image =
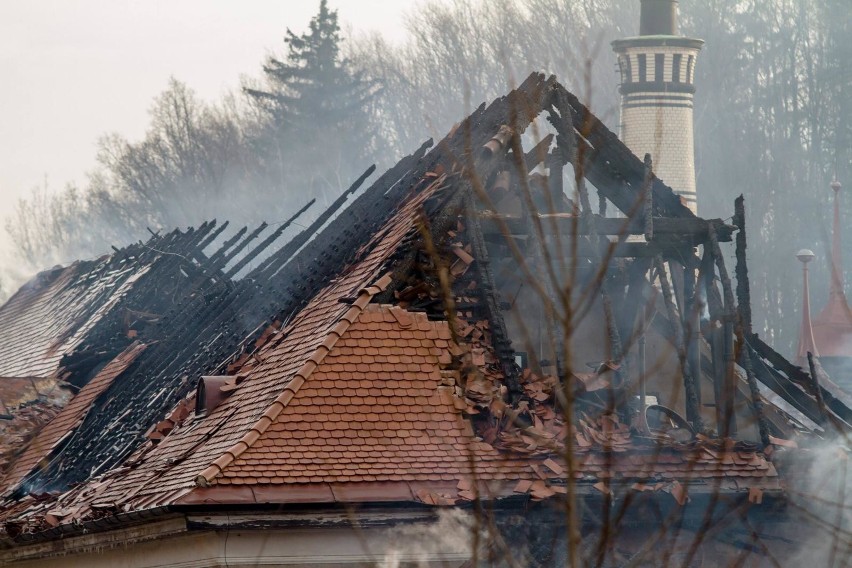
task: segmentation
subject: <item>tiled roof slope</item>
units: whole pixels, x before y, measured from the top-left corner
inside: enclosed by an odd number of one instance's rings
[[[501,455],[489,445],[475,440],[471,425],[453,405],[452,387],[443,387],[439,357],[448,351],[451,335],[447,322],[429,322],[425,314],[409,312],[388,306],[370,305],[362,312],[263,434],[233,462],[210,482],[217,484],[262,484],[339,482],[412,481],[455,481],[475,475],[482,479],[516,479],[526,468],[522,462],[504,464]]]
[[[49,453],[84,417],[89,410],[93,400],[107,389],[117,377],[121,375],[145,349],[145,345],[135,341],[127,349],[105,365],[101,371],[90,381],[81,390],[35,437],[23,453],[15,462],[12,468],[2,480],[2,491],[6,492],[12,489],[43,460],[47,458]]]
[[[234,393],[207,417],[191,417],[183,427],[177,429],[156,446],[131,457],[132,470],[123,468],[114,471],[109,484],[89,483],[90,488],[97,487],[97,495],[88,497],[94,504],[111,505],[127,510],[169,503],[196,487],[196,478],[215,464],[223,465],[247,447],[245,440],[256,436],[272,422],[271,418],[283,408],[280,398],[286,397],[295,381],[300,381],[314,369],[355,316],[352,312],[358,305],[350,306],[344,301],[359,293],[368,299],[381,290],[374,282],[388,283],[387,278],[379,282],[379,275],[384,264],[402,242],[415,228],[417,213],[425,201],[441,188],[444,181],[442,176],[426,187],[415,192],[412,197],[357,255],[359,260],[342,276],[328,285],[275,337],[256,356],[263,362],[252,370]]]
[[[132,263],[122,268],[106,258],[98,261],[78,262],[66,267],[40,273],[27,283],[0,308],[0,377],[46,377],[55,372],[62,357],[73,350],[84,338],[86,333],[114,306],[133,284],[148,270],[149,266]]]

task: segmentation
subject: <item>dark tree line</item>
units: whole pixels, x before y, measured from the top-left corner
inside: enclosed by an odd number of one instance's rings
[[[421,143],[427,135],[441,135],[481,101],[495,98],[533,70],[554,73],[615,130],[618,122],[617,76],[610,41],[638,33],[638,3],[621,0],[456,0],[422,4],[408,17],[409,41],[393,46],[379,36],[341,39],[336,12],[323,1],[306,34],[286,33],[286,54],[266,60],[259,77],[238,94],[212,105],[201,101],[176,80],[154,104],[150,129],[142,141],[132,142],[114,136],[103,140],[99,166],[86,186],[54,194],[40,192],[22,202],[7,224],[22,256],[34,259],[33,268],[108,251],[110,245],[145,236],[145,228],[192,224],[214,217],[241,222],[282,219],[313,197],[327,202],[373,161],[385,166]],[[681,3],[682,33],[707,40],[697,68],[696,141],[701,215],[708,217],[731,217],[734,198],[742,192],[747,200],[755,327],[782,351],[790,352],[796,336],[800,288],[799,266],[793,255],[802,246],[815,249],[813,302],[820,307],[827,294],[828,266],[826,241],[830,231],[830,181],[834,173],[852,189],[852,9],[846,0],[686,0]],[[846,219],[852,215],[851,199],[846,199]]]

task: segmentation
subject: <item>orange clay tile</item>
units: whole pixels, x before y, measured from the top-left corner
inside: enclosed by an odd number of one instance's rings
[[[111,385],[114,380],[123,373],[144,350],[146,345],[135,342],[113,359],[90,381],[78,393],[59,413],[49,424],[44,427],[28,446],[25,452],[17,459],[12,468],[3,479],[2,486],[4,490],[11,489],[17,484],[45,458],[56,443],[60,440],[84,418],[92,402]]]
[[[275,447],[275,457],[262,456],[263,460],[280,468],[280,476],[288,483],[304,483],[307,471],[287,466],[288,457],[298,454],[307,457],[328,455],[328,464],[316,457],[313,462],[328,465],[324,481],[347,482],[373,481],[402,481],[456,479],[473,474],[470,461],[464,453],[455,450],[456,446],[469,447],[474,441],[464,423],[462,415],[450,404],[427,405],[426,395],[437,389],[437,382],[428,377],[439,369],[437,357],[433,357],[431,363],[420,363],[420,369],[426,376],[410,382],[407,389],[394,389],[400,381],[396,373],[384,371],[386,361],[394,359],[394,355],[362,357],[363,363],[352,368],[344,375],[353,390],[343,390],[329,374],[331,369],[351,358],[349,348],[358,349],[358,337],[371,335],[377,328],[398,335],[392,345],[404,352],[421,350],[428,355],[435,352],[434,340],[417,339],[416,325],[427,321],[425,314],[408,312],[387,306],[370,305],[337,342],[335,346],[305,382],[306,390],[297,392],[290,404],[277,418],[277,424],[289,424],[289,419],[296,407],[321,405],[334,413],[323,420],[306,422],[305,426],[317,435],[294,439],[281,436],[281,430],[272,425],[253,446],[245,451],[213,480],[213,484],[262,483],[255,466],[262,455],[261,448]],[[478,450],[476,475],[483,479],[499,479],[508,476],[498,466],[508,461],[493,448]],[[345,430],[349,446],[344,458],[334,450],[333,438],[339,429]],[[388,464],[376,458],[373,448],[391,446],[394,463]],[[509,474],[518,477],[525,473],[526,465],[518,460],[510,460]],[[402,392],[400,396],[386,397],[380,396],[389,389]],[[403,406],[411,408],[406,414],[397,411]],[[369,407],[370,412],[362,412],[363,403]],[[432,342],[428,347],[422,347],[423,341]],[[317,396],[329,391],[329,396]]]

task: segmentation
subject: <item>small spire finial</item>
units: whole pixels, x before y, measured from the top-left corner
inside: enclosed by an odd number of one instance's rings
[[[801,249],[796,255],[799,261],[806,265],[806,264],[810,262],[815,258],[815,254],[809,249]]]

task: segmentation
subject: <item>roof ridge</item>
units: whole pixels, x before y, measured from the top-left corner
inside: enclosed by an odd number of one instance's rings
[[[242,437],[238,442],[225,451],[194,479],[197,487],[207,487],[227,467],[256,442],[286,407],[301,387],[330,351],[339,339],[358,318],[375,295],[385,290],[392,280],[391,274],[387,273],[373,284],[360,290],[358,297],[351,306],[341,317],[339,321],[300,369],[296,371],[293,377],[254,425]]]

